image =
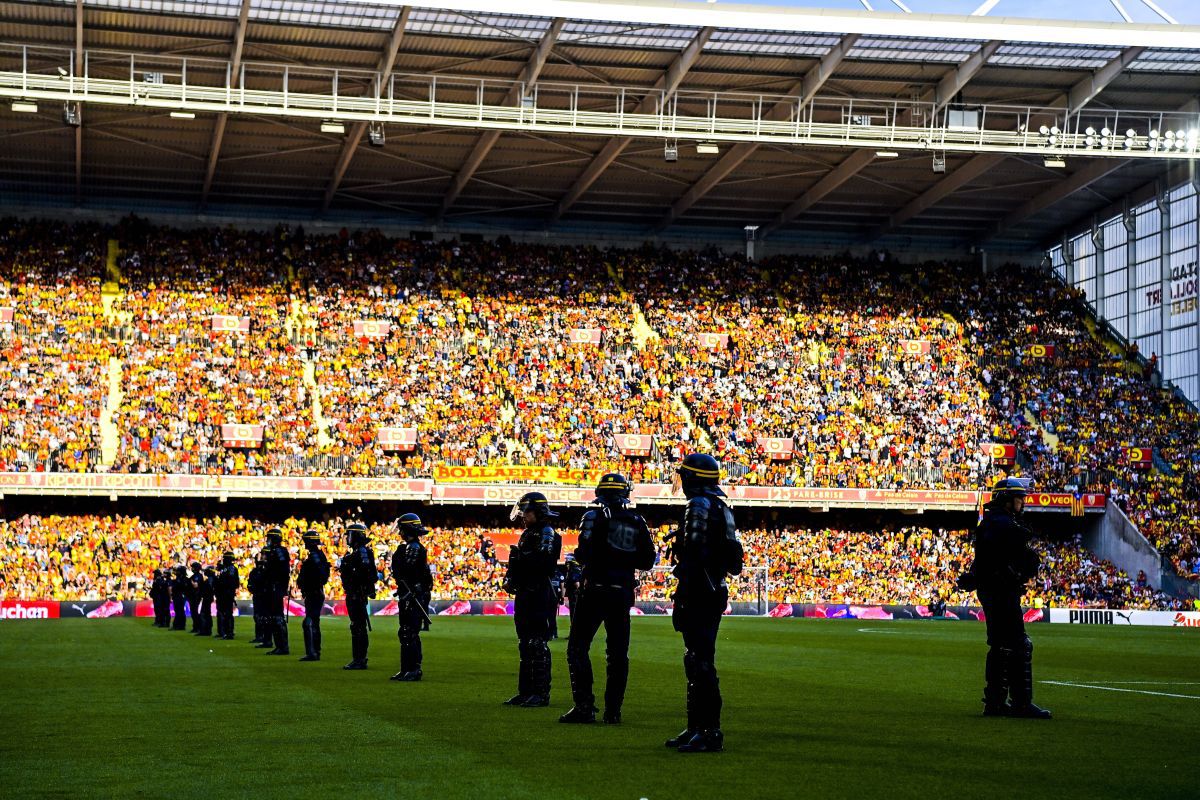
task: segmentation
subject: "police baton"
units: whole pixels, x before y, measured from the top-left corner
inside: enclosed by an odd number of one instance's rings
[[[412,598],[425,621],[432,626],[432,622],[426,610],[415,593],[404,580],[398,581],[398,585],[406,591],[408,596]]]

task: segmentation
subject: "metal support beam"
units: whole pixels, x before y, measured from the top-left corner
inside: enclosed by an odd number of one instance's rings
[[[536,82],[557,41],[566,20],[560,17],[554,19],[534,50],[520,75],[519,82],[510,88],[504,100],[504,105],[513,106],[521,102],[521,91],[530,92],[531,88]],[[435,221],[440,223],[501,136],[501,130],[490,130],[481,135],[456,174],[443,200]]]
[[[1041,194],[1031,199],[1009,214],[991,230],[984,240],[990,239],[1014,227],[1026,219],[1054,205],[1069,196],[1083,189],[1124,166],[1126,162],[1113,159],[1099,159],[1093,161],[1067,178]]]
[[[763,116],[766,121],[782,121],[790,118],[793,112],[807,105],[833,74],[859,39],[859,34],[848,34],[822,56],[818,64],[808,71],[802,80],[788,89],[784,94],[791,95],[798,94],[800,98],[799,105],[788,102],[778,102]],[[673,204],[671,209],[658,221],[652,232],[658,233],[670,226],[726,177],[736,169],[758,149],[758,145],[753,143],[739,143],[727,152]]]
[[[639,114],[652,113],[660,96],[664,105],[677,90],[683,79],[701,55],[703,48],[716,29],[712,27],[705,27],[699,31],[691,41],[676,57],[665,73],[655,84],[652,91],[646,94],[632,113]],[[632,137],[618,137],[609,140],[554,208],[549,221],[551,225],[557,222],[563,215],[591,186],[632,141]]]
[[[978,51],[970,56],[956,68],[943,77],[936,89],[935,96],[935,113],[940,111],[953,100],[978,73],[999,48],[1003,45],[1003,41],[988,41]]]
[[[349,133],[345,138],[334,168],[329,184],[323,197],[320,213],[324,214],[328,209],[348,168],[368,126],[366,121],[356,121],[351,127]],[[374,89],[380,93],[391,75],[411,10],[410,6],[402,6],[393,27],[391,36],[378,65],[378,83]]]
[[[875,149],[863,148],[853,152],[800,197],[781,212],[775,220],[760,229],[759,234],[760,241],[787,224],[819,202],[872,162],[876,156]]]
[[[210,192],[222,144],[228,116],[226,113],[217,113],[214,123],[213,134],[206,167],[199,209],[204,210]],[[240,8],[235,30],[230,63],[230,77],[231,87],[236,87],[240,82],[240,69],[248,18],[252,0],[243,0]]]
[[[868,238],[871,242],[890,233],[1000,164],[1007,157],[1001,154],[988,153],[976,155],[952,173],[941,179],[931,187],[888,218],[887,222],[874,229]]]
[[[1065,104],[1067,117],[1074,115],[1105,89],[1109,85],[1134,61],[1145,51],[1145,47],[1128,47],[1123,50],[1120,55],[1073,86],[1068,93],[1059,97],[1053,105]]]
[[[82,141],[83,135],[82,104],[77,104],[79,115],[74,131],[75,200],[75,206],[82,205]],[[75,50],[74,67],[76,74],[81,74],[83,67],[83,31],[84,13],[83,0],[75,0]]]

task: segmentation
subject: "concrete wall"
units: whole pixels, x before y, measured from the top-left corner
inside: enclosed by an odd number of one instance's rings
[[[1144,571],[1151,586],[1162,589],[1163,577],[1162,558],[1158,552],[1121,510],[1109,499],[1104,516],[1091,524],[1084,535],[1083,544],[1100,558],[1110,561],[1123,570],[1132,578],[1136,577],[1139,571]]]

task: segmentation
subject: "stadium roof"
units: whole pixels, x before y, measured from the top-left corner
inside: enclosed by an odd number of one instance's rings
[[[1072,3],[1074,20],[1040,21],[1008,15],[1028,8],[1026,0],[825,2],[822,8],[699,3],[546,1],[520,6],[530,13],[508,13],[513,5],[487,0],[405,6],[392,2],[251,0],[57,0],[0,4],[0,70],[13,71],[39,60],[98,77],[145,70],[171,76],[186,57],[193,75],[218,74],[216,86],[245,75],[246,86],[286,70],[294,86],[335,82],[341,96],[367,96],[380,72],[461,87],[475,79],[492,105],[520,106],[530,87],[577,87],[578,95],[618,96],[629,113],[673,95],[694,104],[711,92],[713,106],[759,95],[758,116],[770,120],[771,104],[786,96],[829,109],[854,102],[892,103],[903,122],[920,107],[1061,109],[1066,129],[1070,110],[1129,120],[1127,112],[1185,112],[1200,120],[1200,26],[1200,11],[1180,0]],[[200,112],[192,119],[173,118],[166,109],[84,103],[79,126],[63,125],[63,107],[42,101],[35,114],[0,109],[0,192],[8,205],[39,203],[211,212],[246,209],[413,223],[681,232],[758,225],[774,239],[995,244],[1010,247],[1040,246],[1101,209],[1189,176],[1192,162],[1098,157],[1072,152],[1064,167],[1048,166],[1040,153],[948,151],[943,172],[933,172],[934,151],[901,150],[896,158],[849,146],[789,145],[762,141],[720,142],[719,154],[699,155],[691,141],[678,141],[678,161],[664,161],[664,139],[411,124],[385,126],[386,145],[368,146],[368,122],[346,121],[344,134],[322,131],[316,120],[248,113]],[[1110,14],[1119,6],[1131,22]],[[958,6],[959,16],[935,13]]]

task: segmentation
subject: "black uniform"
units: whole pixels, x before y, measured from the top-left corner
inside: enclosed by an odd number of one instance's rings
[[[175,576],[171,583],[170,588],[174,614],[174,620],[172,626],[172,630],[185,630],[188,613],[188,606],[195,607],[192,598],[192,584],[187,575],[186,569],[181,566],[175,568]]]
[[[234,626],[236,602],[236,593],[240,585],[240,576],[236,566],[232,561],[227,559],[222,565],[217,574],[215,582],[215,594],[217,610],[217,631],[220,638],[230,640],[234,639]]]
[[[587,511],[581,522],[578,548],[575,552],[575,560],[582,568],[582,578],[573,614],[567,657],[575,708],[594,717],[593,675],[589,652],[593,639],[602,623],[606,629],[607,680],[605,690],[605,720],[611,722],[619,722],[629,670],[630,610],[634,603],[634,570],[648,570],[654,566],[656,549],[644,519],[620,502],[602,502],[601,507]]]
[[[267,606],[266,595],[266,573],[265,566],[260,553],[260,557],[256,561],[247,578],[247,587],[251,596],[255,635],[251,643],[261,647],[272,647],[272,633],[266,621]]]
[[[347,613],[349,617],[352,649],[352,660],[346,668],[359,669],[366,669],[369,644],[369,618],[368,601],[376,596],[376,583],[378,575],[374,557],[364,542],[354,546],[343,558],[341,564],[341,575],[346,597]]]
[[[325,586],[330,577],[331,567],[329,560],[325,553],[315,543],[309,547],[307,556],[301,564],[298,579],[299,587],[303,597],[305,612],[303,627],[305,650],[304,660],[319,660],[322,640],[320,621],[325,602]]]
[[[575,609],[577,604],[582,576],[582,568],[578,562],[573,556],[569,556],[562,568],[563,591],[573,624]]]
[[[414,537],[398,547],[392,556],[391,565],[392,576],[397,586],[400,657],[400,671],[392,677],[398,680],[416,680],[422,675],[423,652],[420,637],[428,607],[428,599],[432,583],[432,573],[428,563],[427,550],[418,538]],[[423,615],[422,608],[427,609]]]
[[[517,697],[512,698],[512,704],[523,704],[532,697],[537,705],[548,705],[551,684],[551,658],[548,644],[553,616],[557,613],[557,602],[551,583],[561,551],[561,536],[550,526],[540,522],[524,530],[516,546],[511,548],[505,584],[506,591],[514,595],[514,619],[519,646],[520,661]]]
[[[1032,533],[1016,521],[1007,508],[995,503],[988,507],[973,536],[974,562],[969,574],[973,579],[977,595],[984,610],[989,650],[986,660],[984,701],[986,714],[1007,713],[1006,700],[1011,698],[1013,709],[1029,709],[1032,705],[1032,642],[1025,633],[1021,599],[1027,582],[1036,576],[1040,563],[1038,554],[1028,546]]]
[[[215,588],[214,584],[215,573],[210,567],[197,574],[197,609],[200,622],[200,627],[197,633],[204,636],[212,636],[213,630],[213,614],[212,609],[215,598]]]
[[[152,601],[154,612],[154,626],[166,628],[170,626],[170,582],[161,570],[155,570],[154,577],[149,594]]]
[[[672,550],[676,564],[674,574],[678,582],[674,597],[673,626],[683,637],[685,648],[684,665],[687,682],[687,729],[694,739],[708,737],[710,749],[721,749],[720,720],[722,701],[715,661],[715,649],[719,625],[728,601],[727,575],[741,572],[742,552],[732,512],[722,499],[723,493],[715,486],[707,486],[690,493],[682,524],[675,535]],[[686,747],[688,742],[677,741]]]
[[[267,654],[272,655],[289,655],[289,646],[287,622],[284,606],[289,593],[290,575],[290,553],[280,544],[270,545],[265,549],[264,572],[264,596],[265,610],[264,621],[273,638],[275,647]]]

